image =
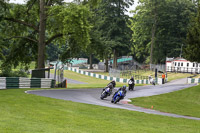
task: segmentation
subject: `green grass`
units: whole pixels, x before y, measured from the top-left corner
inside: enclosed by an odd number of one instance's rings
[[[96,78],[89,76],[88,76],[81,74],[71,71],[67,70],[64,70],[64,77],[75,80],[80,81],[88,84],[73,84],[69,83],[66,85],[70,88],[78,88],[76,87],[83,88],[100,88],[104,87],[110,82],[109,80],[105,80]],[[116,87],[120,87],[124,85],[128,85],[126,83],[122,83],[118,82],[116,83]],[[54,73],[54,70],[51,70],[51,73]]]
[[[159,110],[160,111],[173,113],[182,115],[198,117],[200,118],[200,85],[196,86],[182,90],[169,93],[155,96],[138,98],[131,99],[133,104],[137,106],[140,106],[146,108],[151,108],[151,106],[153,106],[155,110]]]
[[[121,132],[128,133],[200,133],[200,121],[192,120],[155,115],[142,113],[120,109],[116,109],[92,105],[79,103],[68,101],[61,100],[38,96],[30,94],[25,94],[24,91],[28,89],[10,89],[6,90],[0,90],[0,132],[3,133],[123,133]]]
[[[167,73],[168,79],[168,81],[176,80],[177,79],[186,78],[190,76],[193,76],[195,74],[187,73]],[[161,77],[161,76],[160,75],[160,77]]]
[[[177,79],[185,78],[191,76],[195,75],[194,74],[188,73],[173,73],[169,72],[168,71],[167,76],[168,81],[171,81]],[[135,72],[134,70],[132,73],[132,75],[136,75],[148,77],[150,75],[154,76],[153,77],[155,76],[155,72],[151,71],[141,70]],[[94,72],[98,74],[107,75],[108,77],[109,73],[107,72]],[[121,78],[131,79],[130,78],[132,77],[128,76],[122,76],[121,74]],[[162,73],[158,73],[158,77],[161,78],[162,78]]]
[[[24,91],[31,89],[8,89],[6,90],[0,90],[0,133],[68,133],[135,133],[200,133],[200,122],[196,120],[192,120],[180,118],[176,118],[142,113],[138,112],[111,108],[94,105],[79,103],[68,101],[44,97],[24,93]],[[68,89],[77,88],[92,88],[105,87],[109,81],[100,79],[94,78],[76,73],[71,71],[65,71],[64,76],[68,78],[88,83],[89,84],[68,84]],[[174,102],[181,98],[185,98],[180,96],[173,99],[169,102]],[[117,87],[124,84],[117,83]],[[196,96],[199,95],[196,91]],[[190,92],[192,96],[194,94]]]
[[[71,71],[68,70],[64,70],[64,77],[75,80],[87,83],[88,84],[72,84],[68,83],[67,86],[71,88],[78,88],[76,87],[85,88],[101,88],[106,86],[110,81],[101,79],[95,78],[81,74]],[[168,80],[173,80],[183,78],[190,76],[191,76],[191,74],[183,73],[168,73]],[[120,87],[124,85],[128,86],[128,84],[124,83],[117,82],[116,86],[119,87]],[[98,72],[97,74],[107,75],[108,77],[108,73],[103,72],[105,73]],[[151,71],[146,71],[146,73],[143,73],[142,76],[146,74],[149,74],[150,72]],[[54,73],[54,70],[51,70],[51,73]],[[137,86],[142,86],[138,84],[137,84]],[[161,76],[160,74],[159,76]]]

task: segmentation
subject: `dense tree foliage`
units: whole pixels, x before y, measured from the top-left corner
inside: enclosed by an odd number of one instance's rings
[[[191,17],[195,12],[195,5],[192,1],[188,0],[164,0],[161,2],[156,0],[150,1],[152,0],[140,0],[141,4],[135,10],[131,25],[131,28],[133,32],[132,38],[133,42],[133,50],[135,54],[136,59],[140,61],[140,62],[144,62],[149,63],[150,61],[150,54],[152,48],[152,53],[153,63],[164,63],[166,57],[177,57],[180,55],[181,47],[185,40],[186,39],[187,29]],[[153,48],[152,46],[153,43]]]
[[[134,58],[140,62],[151,63],[164,63],[166,57],[176,57],[180,55],[182,45],[186,47],[184,56],[191,61],[199,61],[198,51],[199,51],[200,18],[197,14],[197,4],[198,0],[139,0],[140,3],[133,12],[133,17],[131,18],[124,13],[127,12],[127,8],[133,4],[134,0],[75,0],[71,3],[64,3],[63,0],[28,0],[26,4],[22,5],[16,4],[10,4],[2,0],[0,4],[0,58],[4,63],[1,67],[14,65],[16,67],[19,63],[24,65],[28,64],[33,60],[37,61],[38,68],[43,68],[46,59],[54,60],[59,58],[64,61],[68,58],[76,58],[85,55],[92,57],[92,55],[101,60],[105,59],[108,66],[108,59],[114,58],[113,68],[116,68],[117,57],[124,55],[134,55]]]
[[[131,32],[127,25],[129,18],[129,16],[125,15],[125,11],[126,12],[128,7],[133,4],[133,0],[114,0],[116,1],[110,0],[102,0],[102,2],[99,7],[97,13],[99,17],[98,18],[97,30],[101,33],[101,41],[102,39],[104,46],[103,45],[104,49],[101,53],[103,53],[106,60],[107,59],[108,59],[112,51],[114,59],[113,67],[116,68],[116,64],[117,56],[123,55],[127,55],[127,54],[129,50],[131,36],[130,35]]]
[[[198,2],[198,11],[197,16],[192,19],[190,25],[190,27],[188,31],[186,42],[186,46],[184,50],[184,57],[189,60],[192,61],[196,62],[200,62],[200,6]]]
[[[1,33],[5,38],[5,40],[10,40],[10,52],[7,58],[6,62],[17,64],[19,61],[22,62],[28,63],[32,60],[38,60],[38,68],[44,68],[45,54],[45,47],[52,42],[56,42],[62,45],[68,45],[63,57],[65,58],[76,56],[81,50],[86,48],[90,41],[89,38],[90,25],[87,20],[90,15],[90,12],[86,6],[73,3],[66,4],[61,0],[54,1],[50,0],[47,3],[43,0],[29,0],[26,5],[12,4],[6,4],[8,8],[1,17],[1,24],[5,22],[8,26],[2,28]]]

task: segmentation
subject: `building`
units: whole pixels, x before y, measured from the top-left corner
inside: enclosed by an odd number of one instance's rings
[[[175,72],[190,73],[200,73],[200,63],[195,62],[191,62],[183,58],[179,57],[175,58],[166,58],[166,71],[169,72]]]

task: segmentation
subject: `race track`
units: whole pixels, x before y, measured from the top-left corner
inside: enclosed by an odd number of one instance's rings
[[[128,104],[128,98],[133,98],[140,97],[157,95],[170,92],[179,90],[190,87],[196,85],[194,84],[166,84],[164,85],[160,85],[152,86],[154,85],[142,86],[137,86],[134,91],[127,91],[127,95],[126,95],[125,99],[116,104],[111,103],[111,96],[103,100],[100,99],[100,95],[102,90],[102,88],[96,89],[76,89],[68,90],[70,89],[60,90],[42,90],[26,91],[26,93],[31,94],[33,94],[41,96],[54,98],[59,99],[67,100],[75,102],[91,104],[108,107],[115,108],[125,109],[129,110],[142,112],[147,113],[161,115],[173,117],[190,119],[199,120],[200,120],[200,118],[179,115],[168,113],[160,112],[155,110],[142,108],[143,107],[138,107],[131,104]]]

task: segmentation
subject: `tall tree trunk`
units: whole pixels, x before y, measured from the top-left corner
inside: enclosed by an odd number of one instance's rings
[[[153,62],[153,46],[155,41],[155,37],[156,25],[156,20],[152,27],[152,33],[151,46],[150,60],[150,64],[154,63]]]
[[[92,54],[90,54],[90,69],[93,69],[92,64]]]
[[[105,71],[108,72],[108,58],[106,58],[105,61],[105,67],[106,65],[105,69],[106,67]]]
[[[117,69],[117,52],[114,48],[113,55],[113,68],[112,66],[113,69]]]
[[[39,37],[38,52],[38,69],[41,68],[45,68],[45,31],[46,27],[44,26],[46,26],[45,11],[45,0],[40,0],[40,18],[39,33]]]
[[[152,33],[151,46],[150,59],[150,66],[151,68],[151,64],[153,63],[153,48],[155,40],[155,35],[157,23],[157,13],[156,8],[157,0],[155,0],[152,6],[153,6],[154,9],[152,15],[154,15],[154,23],[152,27]]]

